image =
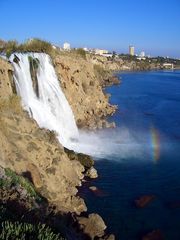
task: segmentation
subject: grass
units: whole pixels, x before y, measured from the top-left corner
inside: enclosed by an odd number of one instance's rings
[[[8,58],[9,58],[12,53],[17,52],[43,52],[49,54],[52,58],[56,53],[56,49],[54,49],[51,43],[47,41],[36,38],[35,38],[28,40],[20,45],[17,41],[13,40],[6,42],[0,45],[0,51],[1,53],[5,53]]]
[[[44,224],[40,224],[34,225],[29,223],[15,222],[8,221],[4,221],[3,223],[2,221],[1,228],[0,239],[3,240],[15,240],[19,239],[24,240],[35,240],[33,239],[42,240],[62,240],[65,239],[59,236],[61,235],[57,234],[52,233],[52,229]]]
[[[41,199],[39,195],[34,188],[33,184],[27,179],[23,177],[18,175],[10,169],[8,168],[6,168],[5,171],[6,176],[9,177],[7,181],[6,182],[5,187],[15,185],[13,186],[19,185],[25,189],[26,189],[26,190],[30,197],[36,198],[35,199],[40,201]]]
[[[86,53],[84,49],[80,48],[79,48],[75,50],[74,49],[74,53],[78,55],[82,58],[86,60]]]
[[[1,173],[0,183],[1,193],[5,192],[6,201],[1,194],[0,198],[0,240],[34,240],[34,239],[41,240],[65,240],[61,233],[63,232],[58,224],[58,228],[48,220],[49,219],[44,218],[44,213],[47,217],[51,217],[51,214],[47,212],[44,208],[44,206],[49,207],[45,205],[44,199],[40,197],[35,190],[31,182],[27,179],[22,176],[17,175],[15,172],[8,168],[5,168]],[[11,200],[11,195],[11,191],[19,191],[15,189],[18,187],[19,189],[19,186],[26,190],[27,192],[22,203],[18,203],[19,195],[16,196],[16,199]],[[38,202],[38,206],[32,205],[29,209],[29,200],[31,203],[32,197]],[[44,212],[40,211],[41,205]],[[55,216],[52,216],[53,221]],[[25,204],[27,200],[27,205]],[[31,196],[31,199],[28,197]],[[52,232],[55,231],[56,233]]]

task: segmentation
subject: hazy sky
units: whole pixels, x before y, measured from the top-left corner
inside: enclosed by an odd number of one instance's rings
[[[73,47],[90,47],[105,48],[119,52],[127,52],[129,44],[134,45],[137,53],[143,50],[148,54],[180,57],[180,0],[0,0],[0,38],[7,40],[12,39],[16,39],[22,41],[32,37],[38,37],[52,42],[57,44],[61,44],[65,41],[69,41]]]

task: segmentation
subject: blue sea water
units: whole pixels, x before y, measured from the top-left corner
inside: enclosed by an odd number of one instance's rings
[[[164,235],[166,240],[180,240],[180,71],[154,71],[150,72],[129,72],[119,74],[122,80],[120,85],[107,88],[106,92],[111,94],[111,103],[118,105],[119,109],[112,118],[116,122],[117,130],[107,130],[112,132],[112,138],[108,138],[110,143],[116,134],[126,132],[124,139],[129,133],[132,140],[131,144],[141,143],[141,149],[146,149],[142,156],[133,154],[133,148],[130,148],[130,153],[125,155],[122,150],[119,155],[97,160],[95,166],[99,174],[99,178],[90,182],[87,182],[82,194],[88,206],[89,212],[97,212],[103,217],[110,231],[116,235],[116,239],[131,240],[142,239],[143,235],[155,229],[160,229]],[[144,208],[140,209],[136,207],[134,201],[141,196],[154,194],[156,198]],[[93,192],[86,187],[94,185],[97,187],[99,191]],[[151,128],[156,132],[157,141],[153,141]],[[160,154],[159,158],[155,159],[154,151],[159,150]],[[129,149],[127,144],[126,150]]]

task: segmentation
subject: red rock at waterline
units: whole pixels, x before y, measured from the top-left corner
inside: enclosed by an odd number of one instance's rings
[[[155,195],[143,195],[145,196],[141,196],[139,199],[135,200],[136,207],[140,208],[144,208],[145,207],[151,202],[155,199]]]
[[[163,233],[162,234],[161,230],[157,229],[159,230],[154,230],[143,237],[142,240],[164,240],[165,239]]]

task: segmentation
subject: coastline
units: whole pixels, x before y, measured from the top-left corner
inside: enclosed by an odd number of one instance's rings
[[[67,150],[60,144],[57,141],[55,133],[38,127],[34,120],[29,117],[27,113],[23,111],[19,100],[16,95],[10,102],[11,95],[16,93],[12,79],[13,69],[11,65],[4,60],[0,63],[1,73],[0,78],[4,80],[0,90],[0,95],[3,100],[3,107],[1,107],[1,121],[5,126],[0,132],[2,137],[1,142],[2,148],[0,153],[2,158],[0,164],[4,168],[9,168],[20,175],[24,172],[30,172],[31,180],[37,190],[51,205],[55,207],[57,214],[60,210],[60,216],[69,216],[70,226],[72,232],[75,236],[80,231],[77,239],[85,239],[82,237],[89,236],[92,240],[95,236],[99,239],[116,239],[113,235],[108,233],[108,229],[100,216],[93,213],[84,213],[88,210],[83,199],[79,197],[77,188],[81,186],[87,177],[97,178],[97,173],[93,166],[94,162],[92,158],[83,154],[78,154],[72,151]],[[106,128],[115,127],[115,123],[108,123],[107,117],[115,113],[117,106],[112,106],[109,102],[109,95],[104,92],[104,88],[121,82],[117,78],[116,74],[123,72],[120,70],[111,70],[111,67],[107,68],[103,66],[97,68],[91,60],[85,59],[78,55],[77,56],[66,54],[62,56],[55,56],[54,63],[61,86],[72,108],[77,125],[83,129],[93,130]],[[99,221],[99,227],[94,229],[94,221]],[[10,139],[14,139],[13,145]],[[137,71],[143,71],[138,69]]]
[[[0,154],[1,158],[0,165],[4,168],[9,168],[21,176],[23,172],[29,172],[30,176],[30,180],[33,184],[35,188],[50,204],[55,206],[55,212],[60,211],[62,216],[70,212],[70,220],[72,228],[71,230],[76,232],[80,231],[82,240],[87,234],[92,240],[95,236],[104,239],[115,239],[112,235],[107,234],[105,230],[107,228],[100,216],[96,214],[87,214],[80,216],[81,212],[87,211],[87,209],[83,199],[79,198],[77,194],[77,186],[81,186],[83,178],[91,168],[90,174],[94,174],[95,168],[93,171],[93,160],[89,157],[82,154],[77,154],[66,150],[57,142],[55,134],[47,130],[38,127],[34,120],[30,119],[27,113],[23,111],[19,99],[15,100],[17,95],[14,95],[12,103],[9,100],[10,96],[15,92],[12,80],[13,69],[10,64],[3,60],[3,61],[0,65],[2,75],[0,78],[3,79],[3,85],[0,90],[1,92],[1,97],[4,97],[3,103],[4,105],[1,109],[1,123],[6,122],[5,128],[0,130],[2,148]],[[97,79],[93,77],[96,82],[95,86],[102,96],[105,102],[101,105],[107,111],[100,115],[97,122],[93,123],[98,125],[94,128],[102,128],[102,126],[98,124],[98,121],[102,122],[108,114],[107,109],[111,108],[106,97],[104,95]],[[13,147],[11,140],[15,137],[20,140],[15,142]],[[93,221],[98,221],[99,225],[96,229]],[[14,152],[14,145],[18,152],[16,155]],[[10,129],[15,129],[16,134],[14,137],[14,132]],[[98,177],[94,175],[88,175],[88,177]],[[11,119],[11,114],[15,115],[13,119]],[[86,230],[87,226],[92,230]],[[26,136],[31,132],[30,137]],[[16,104],[16,109],[12,104]],[[59,170],[64,171],[60,174]],[[79,233],[77,239],[80,239]],[[9,86],[6,90],[5,86]],[[113,114],[111,110],[109,114]],[[103,126],[107,127],[107,123]],[[8,146],[8,150],[7,152],[6,146]]]

